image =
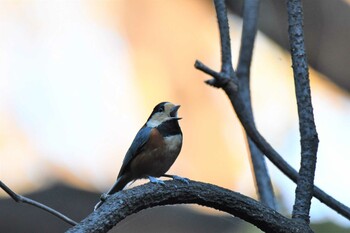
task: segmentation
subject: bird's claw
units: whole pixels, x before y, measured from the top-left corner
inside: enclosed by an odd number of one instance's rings
[[[186,178],[180,176],[174,175],[172,177],[173,180],[178,180],[184,183],[189,184],[189,180],[190,179]]]
[[[151,176],[148,176],[148,180],[149,179],[151,183],[165,185],[164,181],[163,181]]]

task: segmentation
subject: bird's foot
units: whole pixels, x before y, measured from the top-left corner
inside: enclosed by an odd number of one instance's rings
[[[175,175],[172,175],[171,179],[172,178],[174,180],[178,180],[184,183],[189,184],[189,179],[179,176]]]
[[[178,180],[184,183],[189,184],[189,179],[179,176],[175,175],[164,174],[163,176],[166,177],[172,178],[174,180]]]
[[[163,181],[151,176],[148,176],[148,180],[149,179],[151,183],[165,185],[164,181]]]

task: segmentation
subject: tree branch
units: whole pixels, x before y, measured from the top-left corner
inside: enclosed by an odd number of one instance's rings
[[[214,1],[214,3],[217,14],[218,21],[219,31],[228,32],[228,34],[224,34],[220,36],[221,48],[221,61],[222,63],[221,72],[224,73],[228,74],[233,73],[232,63],[231,50],[231,46],[229,32],[229,26],[227,18],[227,10],[225,5],[224,2],[220,1]]]
[[[178,204],[197,204],[217,209],[226,212],[249,222],[266,232],[277,232],[281,233],[302,232],[313,232],[308,226],[284,217],[275,211],[256,201],[250,198],[229,190],[210,184],[192,181],[187,184],[180,181],[171,180],[165,181],[165,185],[157,185],[150,183],[118,192],[109,197],[101,207],[92,213],[80,223],[67,231],[68,233],[79,232],[106,232],[123,219],[132,214],[151,207]]]
[[[249,114],[249,108],[246,106],[244,96],[242,96],[238,82],[234,82],[233,79],[229,79],[221,86],[217,86],[223,89],[230,100],[233,107],[239,119],[247,134],[258,147],[263,154],[278,168],[293,181],[296,183],[299,176],[295,169],[290,166],[274,149],[264,138],[259,132],[256,128]],[[346,206],[327,194],[316,186],[314,186],[313,191],[313,195],[320,200],[320,201],[350,220],[350,209]],[[220,30],[220,37],[226,36],[229,40],[229,32]],[[216,73],[216,71],[212,77],[216,80],[221,80],[221,73]],[[195,66],[196,68],[202,70],[198,66],[203,63],[196,61]],[[226,18],[217,16],[219,21],[224,20],[228,21],[226,16]],[[215,0],[216,3],[224,4],[224,0]],[[233,72],[232,76],[237,78],[235,72]],[[208,71],[211,69],[207,67]],[[223,50],[223,47],[220,49]]]
[[[69,224],[73,226],[77,224],[74,220],[71,219],[59,212],[41,203],[37,202],[33,200],[17,194],[14,192],[7,186],[1,181],[0,182],[0,188],[1,188],[15,201],[19,203],[25,203],[36,207],[48,212],[53,215],[59,218]]]
[[[226,86],[229,86],[237,91],[238,80],[232,66],[231,49],[230,37],[229,32],[229,26],[227,18],[227,12],[226,7],[224,1],[214,1],[215,7],[217,14],[218,24],[220,33],[221,51],[221,71],[217,72],[212,70],[201,62],[197,60],[195,64],[196,68],[212,76],[214,78],[206,81],[206,83],[210,85],[218,88],[222,88]]]
[[[260,4],[260,0],[245,0],[243,6],[243,26],[242,31],[240,51],[237,68],[237,73],[241,95],[242,95],[247,107],[247,114],[251,119],[252,123],[255,124],[251,103],[250,86],[250,70],[254,45],[257,29],[257,24]],[[247,139],[249,147],[257,191],[261,202],[265,204],[271,208],[276,209],[276,203],[270,177],[269,176],[264,156],[252,140],[247,135]]]
[[[256,34],[257,32],[257,26],[259,11],[260,4],[260,0],[245,0],[243,4],[243,23],[241,39],[241,43],[239,56],[237,68],[237,72],[242,76],[238,76],[241,79],[250,79],[250,70],[253,52]]]
[[[287,4],[289,28],[289,37],[292,60],[295,86],[298,110],[299,122],[299,128],[301,140],[301,164],[299,172],[299,176],[296,189],[295,203],[293,207],[293,218],[301,219],[309,223],[309,213],[311,205],[316,164],[318,144],[319,141],[314,120],[309,78],[307,57],[305,51],[303,27],[303,12],[301,0],[287,0]]]

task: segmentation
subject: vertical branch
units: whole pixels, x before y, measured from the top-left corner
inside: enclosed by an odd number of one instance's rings
[[[240,92],[247,107],[247,116],[251,118],[251,121],[254,125],[254,118],[251,104],[250,85],[250,70],[254,45],[257,29],[257,24],[260,4],[260,0],[245,0],[243,7],[243,26],[242,31],[240,53],[236,72],[238,77]],[[259,197],[262,202],[271,208],[276,209],[276,203],[271,182],[263,153],[258,148],[252,140],[247,136],[255,180]]]
[[[265,158],[264,155],[259,149],[253,141],[247,136],[248,144],[250,152],[254,175],[258,193],[260,201],[269,207],[273,209],[277,209],[277,206],[275,197],[271,181],[266,164]]]
[[[287,4],[289,28],[289,37],[292,60],[294,76],[295,87],[297,102],[299,121],[299,128],[301,140],[301,164],[299,172],[299,176],[297,184],[295,202],[293,208],[293,212],[292,217],[296,219],[300,219],[309,223],[309,214],[311,203],[311,199],[313,195],[313,187],[316,164],[318,144],[318,137],[314,120],[310,88],[308,68],[307,58],[305,50],[303,31],[303,12],[301,0],[287,0]]]
[[[214,0],[215,9],[216,9],[218,23],[220,35],[221,55],[221,71],[219,72],[214,71],[205,65],[201,62],[197,60],[195,63],[195,67],[200,70],[212,76],[214,78],[206,81],[206,83],[212,86],[219,88],[229,85],[233,90],[237,90],[237,82],[238,82],[236,74],[233,69],[232,63],[231,50],[230,36],[229,31],[229,26],[227,16],[227,11],[226,6],[224,0]]]
[[[229,30],[229,26],[227,16],[227,11],[225,3],[223,0],[219,0],[221,1],[214,1],[215,7],[217,14],[218,24],[220,33],[221,55],[221,65],[222,63],[221,72],[222,72],[226,74],[230,74],[233,73],[232,58],[231,51],[231,47]]]
[[[240,51],[237,68],[237,73],[240,73],[241,76],[239,76],[240,79],[249,81],[250,77],[250,70],[255,40],[256,35],[257,31],[257,24],[259,12],[260,0],[245,0],[243,4],[243,24],[241,40],[241,44]],[[244,75],[244,78],[240,77]]]

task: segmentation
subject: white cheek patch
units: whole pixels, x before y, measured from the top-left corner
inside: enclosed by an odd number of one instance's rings
[[[158,113],[154,114],[151,118],[146,124],[148,127],[156,127],[158,126],[165,121],[171,118],[172,117],[170,117],[164,113]]]
[[[172,118],[173,117],[167,117],[163,119],[152,119],[150,120],[145,124],[149,127],[156,127],[163,123],[164,122]]]
[[[151,128],[159,126],[162,122],[160,120],[154,119],[149,120],[146,124],[148,126],[146,127],[151,127]]]

